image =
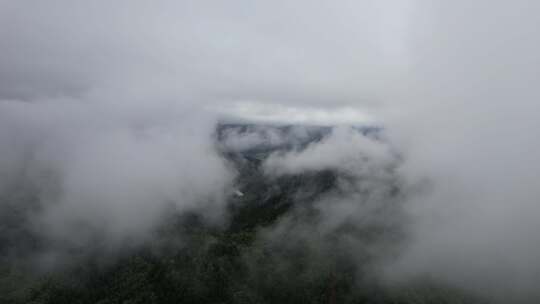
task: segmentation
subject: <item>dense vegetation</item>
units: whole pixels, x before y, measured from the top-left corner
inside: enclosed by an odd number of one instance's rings
[[[399,230],[392,227],[365,226],[361,228],[344,226],[332,234],[319,235],[309,224],[317,221],[317,210],[311,208],[311,202],[335,190],[340,174],[330,170],[283,176],[273,179],[266,178],[260,170],[261,159],[269,150],[258,150],[223,153],[239,171],[237,185],[243,195],[233,195],[228,202],[229,219],[226,225],[209,225],[195,213],[170,216],[155,233],[154,238],[142,246],[126,249],[114,254],[86,253],[64,267],[50,271],[37,271],[24,262],[26,253],[40,248],[42,240],[34,239],[30,232],[24,230],[22,212],[18,216],[19,204],[5,204],[9,210],[1,213],[11,215],[0,223],[5,238],[1,239],[2,258],[0,266],[0,303],[97,303],[102,304],[123,303],[127,304],[178,303],[484,303],[477,298],[463,291],[422,278],[411,282],[391,285],[380,281],[373,270],[374,257],[367,252],[340,250],[342,235],[349,235],[367,244],[384,240],[392,244],[399,244],[401,237]],[[309,232],[306,236],[298,233],[299,217]],[[29,197],[5,197],[10,201],[32,201]],[[279,223],[285,228],[277,232],[273,228]],[[13,193],[31,193],[30,189]]]

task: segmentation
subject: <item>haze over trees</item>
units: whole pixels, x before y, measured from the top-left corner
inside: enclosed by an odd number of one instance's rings
[[[540,88],[539,1],[502,1],[347,0],[336,2],[312,0],[258,2],[250,1],[50,1],[0,0],[0,303],[518,303],[539,302],[540,247],[540,178]]]

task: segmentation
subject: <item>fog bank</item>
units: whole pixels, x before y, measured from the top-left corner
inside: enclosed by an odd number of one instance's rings
[[[398,86],[388,107],[387,126],[393,142],[399,146],[405,160],[401,172],[411,185],[427,182],[429,186],[406,203],[413,222],[410,231],[413,239],[399,263],[390,267],[390,272],[414,274],[426,273],[505,301],[521,300],[531,302],[538,298],[540,244],[538,236],[540,210],[539,198],[540,139],[538,114],[540,110],[538,82],[540,42],[535,32],[540,23],[535,13],[540,7],[535,1],[519,1],[510,3],[502,1],[461,1],[449,3],[417,1],[409,52],[414,59],[409,73]]]

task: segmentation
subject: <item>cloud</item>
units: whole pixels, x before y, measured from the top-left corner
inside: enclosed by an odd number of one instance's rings
[[[90,2],[57,0],[49,2],[0,1],[0,38],[2,45],[0,60],[0,188],[5,197],[21,192],[34,194],[29,212],[33,229],[49,238],[49,244],[68,243],[71,247],[95,243],[94,235],[99,235],[109,244],[117,245],[127,239],[143,240],[170,207],[181,211],[203,208],[206,216],[218,219],[223,200],[219,195],[231,180],[231,174],[217,154],[212,143],[215,122],[224,115],[260,121],[260,111],[245,111],[245,106],[235,106],[245,100],[261,100],[261,107],[278,109],[271,120],[282,121],[281,117],[292,113],[297,117],[291,122],[329,122],[342,119],[354,120],[363,114],[353,108],[357,99],[373,102],[375,88],[382,80],[385,59],[379,52],[379,29],[366,26],[377,21],[382,11],[376,1],[347,1],[337,6],[322,2],[302,1],[295,4],[284,1],[256,5],[247,1],[220,3],[201,1],[95,1]],[[307,105],[311,113],[301,113]]]
[[[215,153],[209,139],[219,115],[251,121],[325,124],[373,121],[383,124],[393,146],[403,159],[397,173],[407,194],[403,203],[413,223],[406,227],[410,237],[409,247],[392,267],[392,276],[424,274],[514,301],[537,297],[540,244],[537,235],[540,212],[537,174],[540,154],[538,80],[540,44],[537,37],[539,3],[532,1],[407,1],[398,3],[387,1],[274,1],[266,3],[231,1],[221,3],[202,1],[36,1],[0,1],[0,189],[7,194],[21,179],[30,183],[40,203],[51,207],[38,212],[36,222],[46,232],[64,239],[63,233],[96,226],[113,239],[138,234],[152,225],[165,205],[184,210],[212,201],[229,179],[228,170]],[[378,143],[338,130],[333,136],[299,154],[271,157],[266,166],[280,173],[333,168],[364,176],[372,164],[386,164],[389,151]],[[240,148],[257,144],[259,137],[232,140],[231,145]],[[157,208],[146,201],[163,202]]]
[[[537,203],[539,158],[540,141],[537,115],[540,109],[537,73],[540,67],[538,57],[540,45],[534,30],[539,24],[533,12],[540,7],[534,1],[519,1],[511,3],[500,1],[476,1],[472,2],[433,3],[418,5],[412,34],[411,49],[414,64],[401,86],[396,86],[384,120],[393,143],[399,146],[405,160],[401,172],[411,185],[428,181],[430,189],[412,196],[408,203],[408,210],[414,219],[411,231],[414,239],[398,266],[391,266],[392,271],[402,270],[407,273],[425,273],[467,288],[473,289],[503,301],[533,301],[539,297],[537,281],[540,265],[535,259],[540,255],[537,233],[540,208]]]
[[[370,268],[375,267],[377,263],[386,259],[399,248],[401,240],[400,234],[407,217],[402,213],[403,194],[399,191],[403,182],[397,169],[401,161],[399,156],[387,142],[365,135],[356,128],[346,127],[337,127],[332,129],[332,133],[320,141],[312,143],[303,150],[273,153],[265,161],[263,165],[265,173],[272,178],[290,175],[303,176],[325,172],[332,172],[335,180],[332,190],[315,197],[312,201],[298,204],[291,214],[284,216],[277,224],[262,231],[262,239],[267,238],[272,242],[286,246],[289,241],[310,244],[312,251],[320,251],[327,255],[338,248],[343,259],[355,261],[354,266],[360,277],[364,277]]]
[[[264,170],[270,174],[296,174],[308,171],[335,170],[344,172],[355,175],[367,175],[370,170],[378,170],[392,163],[396,157],[392,152],[387,144],[368,137],[362,134],[359,130],[349,127],[338,127],[332,129],[332,133],[320,142],[316,142],[311,144],[303,150],[284,153],[274,153],[264,162]]]
[[[223,106],[215,106],[208,108],[212,111],[221,114],[223,120],[236,121],[244,121],[253,123],[272,124],[294,124],[307,125],[330,126],[338,124],[363,125],[373,125],[378,123],[374,117],[369,114],[367,107],[328,107],[290,106],[260,102],[237,102]]]
[[[131,107],[117,111],[108,103],[88,103],[75,100],[52,100],[35,102],[0,101],[0,145],[3,151],[0,166],[0,184],[2,188],[2,210],[26,210],[25,221],[37,237],[46,240],[45,247],[48,251],[60,253],[67,249],[98,248],[115,251],[125,246],[134,247],[148,240],[169,214],[181,214],[187,211],[196,212],[209,221],[218,224],[223,222],[228,188],[235,176],[215,150],[211,135],[214,131],[215,119],[206,113],[180,108],[171,109],[152,106],[152,112]],[[16,199],[21,196],[29,199]]]
[[[358,101],[374,105],[377,87],[383,86],[386,77],[384,71],[392,68],[395,54],[380,51],[390,45],[403,44],[394,18],[380,18],[389,13],[390,2],[375,1],[345,1],[337,5],[321,1],[302,1],[292,4],[286,1],[275,1],[271,4],[255,4],[244,1],[235,1],[222,4],[204,1],[154,1],[120,2],[95,1],[88,3],[57,0],[49,3],[36,3],[28,1],[2,1],[0,35],[4,46],[0,63],[0,98],[21,99],[66,96],[106,95],[113,99],[124,97],[132,102],[146,98],[174,100],[181,103],[222,105],[247,100],[260,100],[267,104],[307,106],[328,108],[327,105],[355,106]]]

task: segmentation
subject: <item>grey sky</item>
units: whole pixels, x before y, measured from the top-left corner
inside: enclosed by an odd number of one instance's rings
[[[372,104],[377,98],[375,89],[380,85],[386,63],[392,62],[401,38],[394,35],[395,22],[402,12],[394,13],[388,1],[343,1],[337,4],[324,1],[275,1],[257,4],[247,1],[212,2],[208,1],[94,1],[50,1],[46,2],[18,1],[1,1],[1,34],[3,50],[0,60],[0,94],[3,98],[24,99],[63,96],[94,98],[172,100],[176,103],[198,104],[203,103],[259,102],[292,105],[312,105],[332,108],[338,105],[353,105],[360,101]]]

